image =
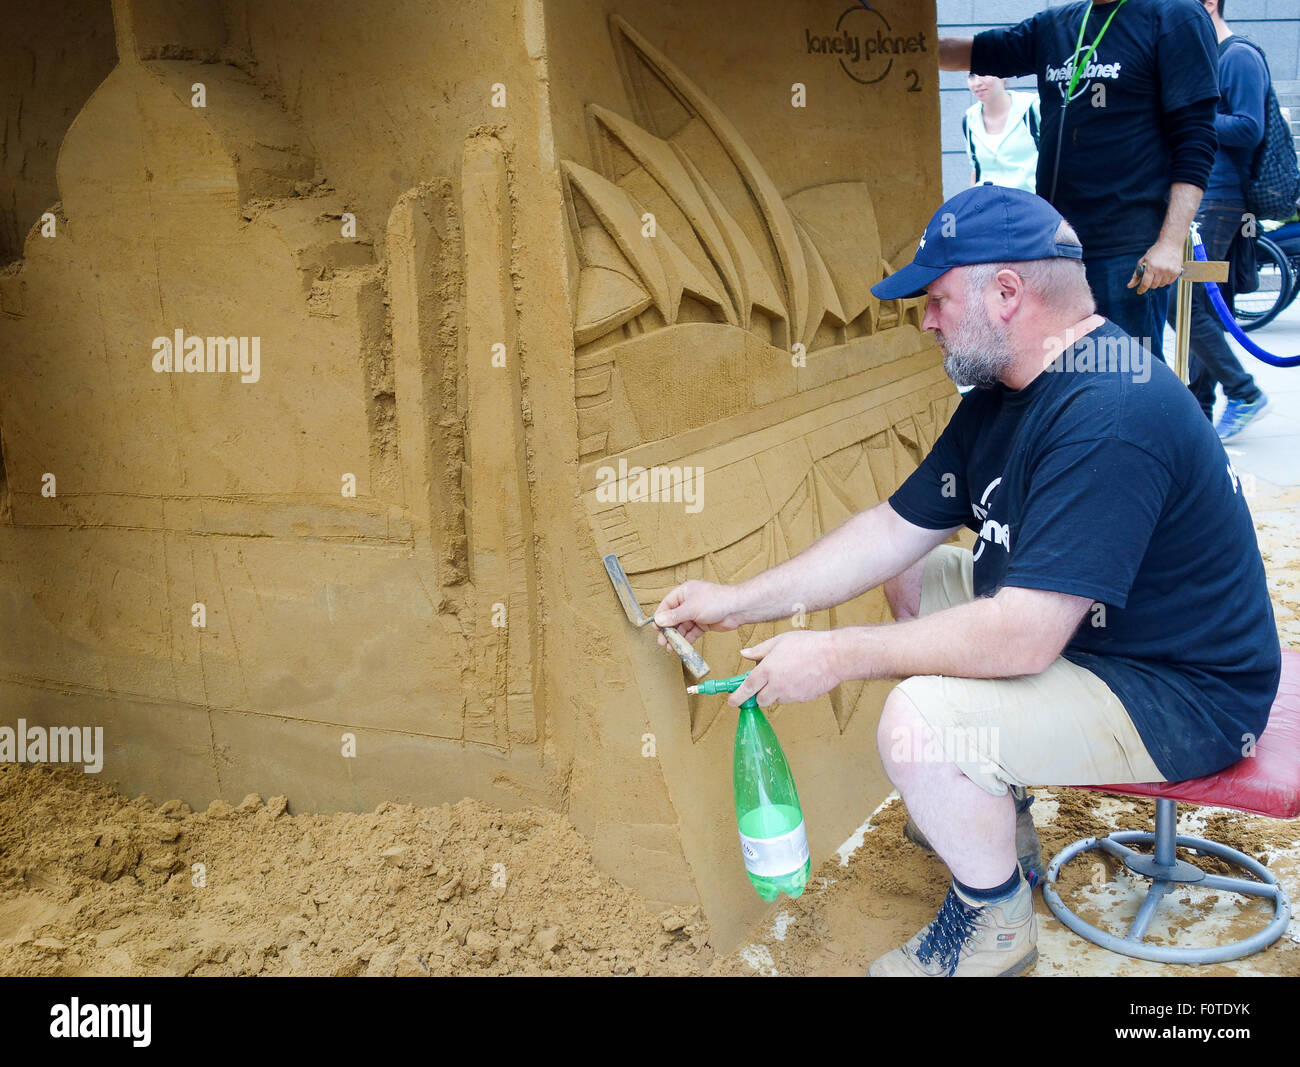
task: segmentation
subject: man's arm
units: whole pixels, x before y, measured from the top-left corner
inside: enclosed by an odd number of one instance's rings
[[[939,66],[941,70],[958,71],[970,71],[973,37],[940,37],[939,42]]]
[[[764,621],[792,615],[794,603],[803,604],[806,611],[815,611],[840,604],[880,585],[903,571],[959,529],[934,530],[919,527],[899,516],[886,500],[847,520],[796,556],[734,587],[746,623]]]
[[[844,681],[937,674],[975,678],[1002,678],[1041,673],[1059,656],[1093,602],[1092,598],[1025,587],[1005,587],[992,597],[985,597],[905,622],[819,631],[798,630],[779,634],[741,653],[759,661],[729,700],[734,707],[755,694],[762,708],[775,703],[799,703],[814,699]]]
[[[1171,184],[1169,201],[1159,240],[1172,244],[1176,242],[1181,256],[1183,244],[1186,238],[1204,192],[1203,188],[1184,182],[1175,182]]]
[[[1255,149],[1263,138],[1266,118],[1265,113],[1268,79],[1266,68],[1253,49],[1248,46],[1227,49],[1220,65],[1220,94],[1227,106],[1227,112],[1217,112],[1215,118],[1215,131],[1220,146]]]
[[[1127,287],[1137,286],[1138,293],[1144,293],[1152,288],[1170,284],[1177,279],[1182,270],[1184,244],[1204,191],[1201,187],[1184,182],[1173,182],[1170,187],[1170,196],[1160,234],[1156,243],[1138,260],[1148,268],[1140,279],[1136,269]]]
[[[1172,284],[1182,271],[1183,246],[1206,186],[1217,147],[1215,128],[1216,98],[1205,98],[1166,114],[1164,120],[1165,135],[1171,144],[1170,177],[1170,193],[1164,220],[1157,241],[1138,261],[1146,264],[1145,274],[1139,279],[1136,269],[1127,286],[1143,294],[1152,288]]]
[[[1212,24],[1200,5],[1189,5],[1156,41],[1157,82],[1161,108],[1161,132],[1169,149],[1169,201],[1158,241],[1138,260],[1147,267],[1140,280],[1136,270],[1127,285],[1140,293],[1175,282],[1182,269],[1183,245],[1208,180],[1218,146],[1215,131],[1215,118],[1218,100],[1218,51]]]
[[[850,518],[792,558],[734,586],[692,580],[677,587],[664,598],[654,614],[657,625],[674,625],[692,642],[707,629],[729,630],[745,624],[787,617],[795,613],[799,604],[806,613],[841,604],[899,574],[961,527],[935,530],[917,526],[898,515],[886,500]]]
[[[1090,598],[1043,590],[1007,586],[998,593],[900,623],[832,630],[839,640],[845,679],[874,679],[936,674],[973,678],[999,678],[1040,673],[1059,656],[1094,601]]]

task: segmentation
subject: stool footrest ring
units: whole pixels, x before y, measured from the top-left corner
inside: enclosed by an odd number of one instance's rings
[[[1079,936],[1118,953],[1157,962],[1208,964],[1244,957],[1269,946],[1283,934],[1290,920],[1289,898],[1272,873],[1252,857],[1226,845],[1191,836],[1176,835],[1176,846],[1216,857],[1241,868],[1259,880],[1209,875],[1176,858],[1172,865],[1158,863],[1155,856],[1126,847],[1132,842],[1155,846],[1158,833],[1147,831],[1120,831],[1103,838],[1091,837],[1077,841],[1063,849],[1050,863],[1043,888],[1045,900],[1057,919]],[[1202,887],[1262,897],[1274,903],[1274,917],[1262,930],[1240,941],[1209,947],[1177,947],[1147,944],[1143,939],[1160,899],[1181,884],[1191,883]],[[1101,850],[1121,860],[1131,871],[1151,879],[1152,883],[1126,938],[1119,938],[1082,920],[1064,904],[1055,886],[1062,867],[1072,859],[1091,850]],[[1186,869],[1195,870],[1200,877],[1186,876]]]

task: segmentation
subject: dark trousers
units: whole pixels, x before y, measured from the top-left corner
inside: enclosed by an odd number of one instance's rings
[[[1170,301],[1171,286],[1150,289],[1144,294],[1138,294],[1137,287],[1126,288],[1140,257],[1129,252],[1121,255],[1097,258],[1084,258],[1087,280],[1097,304],[1097,312],[1110,320],[1149,349],[1152,354],[1163,361],[1163,332]]]
[[[1261,392],[1250,374],[1246,372],[1226,341],[1223,325],[1212,305],[1205,284],[1193,284],[1188,370],[1190,388],[1208,419],[1212,417],[1216,384],[1222,384],[1225,397],[1247,403],[1260,399]],[[1202,203],[1196,217],[1208,260],[1225,260],[1242,220],[1244,204]],[[1219,286],[1226,303],[1231,307],[1232,293],[1230,283]],[[1170,307],[1169,324],[1174,325],[1176,309]]]

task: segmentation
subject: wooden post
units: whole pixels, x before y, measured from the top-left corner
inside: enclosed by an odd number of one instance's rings
[[[1185,241],[1183,270],[1178,281],[1176,312],[1176,343],[1174,369],[1184,383],[1189,383],[1189,354],[1192,284],[1212,281],[1222,283],[1228,281],[1228,263],[1224,261],[1199,261],[1194,258],[1194,242],[1197,235],[1196,225],[1194,222]]]

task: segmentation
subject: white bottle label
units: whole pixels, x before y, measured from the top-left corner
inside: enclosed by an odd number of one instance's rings
[[[771,838],[751,838],[740,832],[741,851],[746,869],[752,874],[762,877],[779,877],[799,871],[810,857],[804,823],[801,819],[797,827],[785,834]]]

